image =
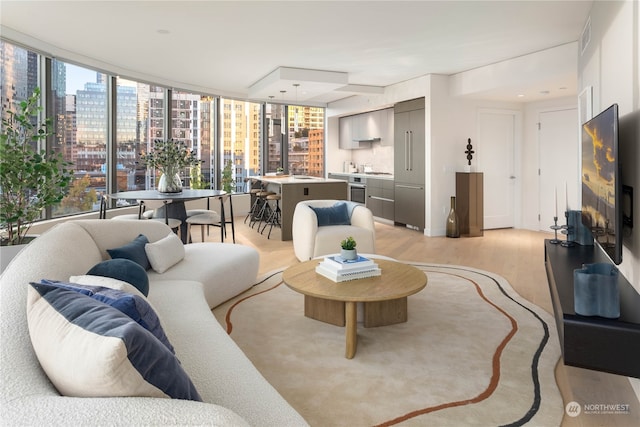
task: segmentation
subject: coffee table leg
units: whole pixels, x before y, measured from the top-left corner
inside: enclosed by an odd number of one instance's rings
[[[356,302],[346,302],[345,307],[345,311],[346,323],[345,327],[346,333],[346,350],[345,357],[349,359],[353,358],[356,352],[357,344],[357,307]]]

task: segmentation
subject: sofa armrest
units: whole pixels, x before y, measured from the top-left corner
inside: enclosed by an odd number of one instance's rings
[[[247,422],[231,410],[214,404],[174,399],[135,397],[109,398],[78,398],[58,396],[33,396],[3,403],[2,413],[3,421],[10,425],[42,425],[57,426],[80,425],[200,425],[223,426],[248,426]]]
[[[305,261],[313,258],[315,243],[315,238],[318,229],[316,213],[310,207],[303,203],[298,203],[295,208],[292,223],[292,234],[295,256],[301,261]]]

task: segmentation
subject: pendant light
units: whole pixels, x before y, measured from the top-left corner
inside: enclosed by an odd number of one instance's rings
[[[298,132],[299,129],[298,124],[298,86],[301,84],[296,84],[298,83],[292,85],[296,88],[296,102],[294,114],[294,131],[297,132]]]

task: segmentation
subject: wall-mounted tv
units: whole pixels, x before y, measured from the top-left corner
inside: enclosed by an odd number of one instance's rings
[[[591,232],[595,241],[615,264],[620,264],[622,260],[622,189],[618,134],[618,104],[614,104],[582,125],[582,222]]]

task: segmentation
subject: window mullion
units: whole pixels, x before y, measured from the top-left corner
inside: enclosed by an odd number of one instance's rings
[[[114,193],[118,191],[117,180],[117,145],[116,140],[117,118],[117,86],[116,77],[108,75],[106,79],[107,105],[107,126],[106,145],[105,149],[107,158],[106,161],[107,166],[106,173],[107,193]]]

